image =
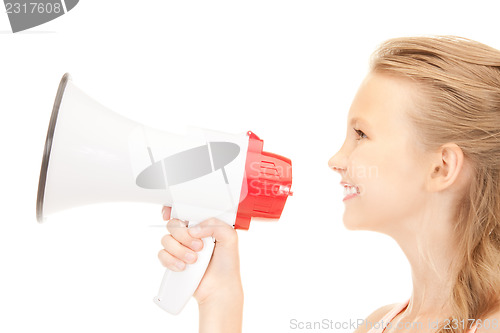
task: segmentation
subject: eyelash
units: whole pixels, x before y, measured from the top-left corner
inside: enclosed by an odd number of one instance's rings
[[[361,137],[356,139],[357,140],[361,140],[363,137],[364,134],[365,138],[367,138],[366,134],[363,131],[353,128],[356,133]]]

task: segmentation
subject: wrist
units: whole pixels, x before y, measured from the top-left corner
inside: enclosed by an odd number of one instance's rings
[[[243,291],[241,287],[225,288],[219,292],[210,297],[205,299],[198,304],[199,310],[199,332],[202,333],[220,332],[229,333],[239,333],[242,331],[243,309],[244,298]]]
[[[224,284],[211,292],[207,296],[203,298],[197,298],[199,308],[206,308],[217,305],[229,305],[232,303],[239,302],[243,303],[244,294],[243,293],[243,288],[241,283],[233,283],[229,284],[225,282]]]

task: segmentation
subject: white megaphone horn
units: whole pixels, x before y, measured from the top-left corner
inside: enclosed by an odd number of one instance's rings
[[[189,228],[210,217],[215,217],[238,229],[248,229],[252,217],[279,219],[292,185],[291,161],[285,157],[262,151],[263,141],[251,132],[237,135],[205,130],[195,135],[178,135],[154,129],[128,119],[104,107],[89,97],[71,82],[69,74],[65,74],[59,85],[48,129],[41,168],[37,199],[37,218],[40,223],[53,213],[78,206],[95,203],[123,201],[146,202],[172,207],[171,217],[189,221]],[[184,307],[197,288],[210,261],[214,248],[214,241],[210,237],[203,239],[204,247],[198,254],[198,260],[181,272],[166,271],[158,294],[154,299],[155,303],[171,314],[178,314]]]

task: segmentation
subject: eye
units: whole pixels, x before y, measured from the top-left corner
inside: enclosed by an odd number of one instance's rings
[[[362,138],[367,138],[366,134],[362,131],[358,129],[353,128],[355,132],[356,132],[359,137],[359,138],[355,140],[357,140],[364,139]]]

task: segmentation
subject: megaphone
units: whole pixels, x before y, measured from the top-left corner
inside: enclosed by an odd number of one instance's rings
[[[252,218],[278,219],[291,192],[292,172],[290,159],[279,155],[263,151],[263,142],[255,133],[231,134],[203,129],[189,135],[174,134],[149,127],[124,117],[106,108],[88,96],[72,82],[67,72],[62,78],[56,96],[48,128],[39,180],[36,212],[38,221],[42,222],[49,216],[60,211],[88,204],[119,201],[146,202],[172,207],[171,216],[188,222],[191,227],[210,217],[215,217],[238,229],[248,229]],[[158,294],[154,299],[155,303],[171,314],[179,314],[196,290],[210,261],[215,245],[212,237],[203,239],[204,247],[198,254],[198,260],[180,272],[166,270]]]

